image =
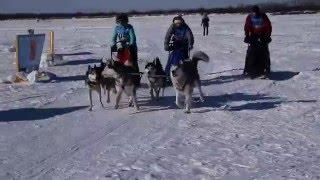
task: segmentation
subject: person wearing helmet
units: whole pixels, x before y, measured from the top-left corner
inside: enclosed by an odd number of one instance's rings
[[[255,5],[251,8],[251,13],[247,16],[245,26],[244,25],[245,37],[244,42],[249,44],[247,52],[246,61],[244,71],[244,75],[250,75],[252,78],[258,76],[263,75],[267,77],[270,73],[270,54],[268,44],[272,41],[271,37],[272,31],[272,26],[270,21],[268,17],[265,13],[261,12],[259,7]]]
[[[170,52],[167,64],[165,70],[168,76],[170,74],[169,73],[171,66],[177,64],[181,61],[186,59],[189,58],[189,52],[192,48],[193,50],[194,41],[194,37],[192,32],[190,28],[185,22],[182,16],[183,15],[179,15],[175,17],[174,16],[172,23],[167,32],[165,37],[164,44],[164,49],[169,52]]]
[[[203,27],[203,36],[208,36],[209,30],[209,22],[210,20],[207,14],[208,13],[205,13],[202,18],[202,20],[201,24]]]
[[[113,52],[116,52],[123,51],[125,47],[123,46],[128,45],[128,49],[130,53],[130,60],[132,61],[132,65],[138,73],[139,72],[138,59],[137,50],[138,52],[138,50],[136,42],[136,37],[133,26],[129,23],[128,15],[124,13],[122,13],[116,16],[116,22],[117,24],[114,30],[112,37],[112,46],[111,48]],[[126,55],[121,55],[125,58],[127,58]]]

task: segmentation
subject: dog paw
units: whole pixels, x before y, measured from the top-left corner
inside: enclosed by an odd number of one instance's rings
[[[130,107],[134,107],[133,102],[129,102],[128,106]]]
[[[186,110],[184,111],[186,114],[190,114],[192,112],[190,110]]]
[[[114,107],[115,109],[119,109],[119,105],[115,105]]]
[[[90,113],[92,111],[92,107],[91,106],[88,110]]]
[[[110,102],[110,100],[105,101],[109,104]]]
[[[183,105],[182,105],[178,103],[176,103],[176,104],[178,108],[183,109],[184,108]]]

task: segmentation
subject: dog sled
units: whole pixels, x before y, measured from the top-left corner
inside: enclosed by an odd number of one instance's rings
[[[126,66],[133,67],[133,60],[128,43],[127,43],[123,41],[120,41],[116,43],[116,47],[115,48],[111,48],[111,59],[115,60],[117,61]],[[115,53],[117,54],[114,54]],[[114,58],[115,56],[115,59]]]
[[[119,62],[121,65],[125,66],[128,71],[124,72],[124,73],[128,73],[132,76],[135,76],[135,84],[136,86],[140,86],[141,77],[142,75],[134,64],[132,55],[130,49],[129,44],[125,41],[119,41],[116,43],[116,47],[111,47],[111,60]]]

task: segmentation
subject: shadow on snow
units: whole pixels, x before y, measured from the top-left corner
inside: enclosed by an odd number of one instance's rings
[[[84,75],[79,75],[69,76],[61,77],[63,76],[58,76],[50,72],[47,72],[47,74],[50,78],[50,80],[44,80],[39,82],[42,83],[54,83],[52,82],[56,83],[65,82],[80,81],[84,81],[86,78],[86,76]]]
[[[1,119],[0,122],[23,121],[27,121],[38,120],[46,119],[57,116],[57,115],[61,115],[69,113],[83,109],[89,107],[87,106],[77,106],[75,107],[55,108],[29,108],[13,109],[4,111],[0,111],[0,115]]]
[[[269,78],[270,80],[279,81],[283,81],[288,80],[294,77],[299,74],[299,72],[283,71],[278,71],[276,72],[272,72]]]
[[[75,53],[61,53],[56,55],[65,56],[73,56],[86,55],[90,55],[94,53],[91,52],[79,52]]]
[[[201,103],[197,97],[194,98],[195,102],[193,102],[193,108],[197,109],[198,108],[208,108],[205,110],[195,111],[201,113],[218,110],[232,111],[253,110],[266,110],[275,108],[281,104],[290,103],[314,103],[318,101],[314,100],[302,100],[290,101],[283,99],[279,97],[272,97],[265,94],[252,94],[236,93],[228,94],[216,96],[209,96],[205,97],[205,102]],[[151,101],[150,98],[142,98],[139,102],[140,105],[145,106],[153,107],[155,108],[143,112],[149,112],[162,110],[175,109],[179,109],[175,104],[175,96],[166,96],[168,97],[163,97],[158,101]],[[237,105],[233,106],[231,102],[243,102],[243,105]]]
[[[202,80],[202,84],[203,86],[218,85],[220,84],[229,83],[240,80],[248,79],[250,78],[246,78],[244,75],[240,74],[236,74],[238,75],[222,75],[212,79]],[[271,72],[270,77],[269,75],[269,80],[278,81],[283,81],[291,79],[297,75],[299,74],[299,72],[283,71],[278,71],[274,72]],[[216,73],[211,73],[214,74]]]
[[[99,59],[84,59],[80,60],[69,60],[71,61],[66,60],[66,61],[60,64],[54,65],[57,66],[74,66],[78,65],[87,64],[99,63],[102,61]]]

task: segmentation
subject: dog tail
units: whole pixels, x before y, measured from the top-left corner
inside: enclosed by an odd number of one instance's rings
[[[197,51],[193,53],[192,60],[199,61],[209,62],[209,58],[210,59],[208,55],[202,51]]]

